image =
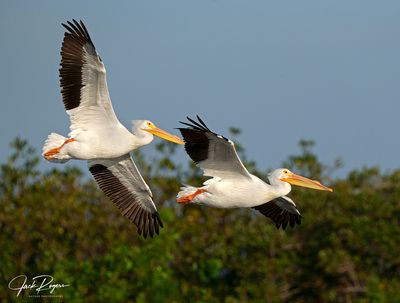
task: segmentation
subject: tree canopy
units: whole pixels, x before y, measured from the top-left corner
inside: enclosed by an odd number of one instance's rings
[[[13,152],[0,168],[0,302],[18,302],[29,293],[23,290],[19,298],[7,285],[13,277],[23,274],[30,276],[47,274],[70,286],[56,291],[67,302],[359,302],[400,302],[400,170],[383,173],[376,167],[354,170],[343,179],[330,179],[329,175],[335,167],[341,165],[340,160],[332,165],[322,164],[312,150],[314,142],[301,140],[299,155],[290,155],[284,165],[296,172],[328,182],[334,189],[333,194],[297,188],[290,194],[303,216],[302,225],[278,231],[273,222],[251,209],[216,209],[194,205],[181,206],[175,203],[175,197],[182,183],[199,185],[205,180],[193,164],[183,165],[173,159],[177,146],[166,143],[158,143],[153,159],[146,159],[139,151],[135,151],[133,157],[153,192],[156,203],[165,226],[157,237],[145,240],[137,235],[136,229],[101,192],[93,181],[78,169],[65,166],[45,171],[38,170],[39,157],[26,140],[16,138],[12,143]],[[260,177],[266,178],[266,172],[258,170],[256,162],[244,161],[247,167]],[[239,144],[238,149],[242,159],[246,159],[245,152]],[[232,134],[239,134],[239,129],[233,129]],[[55,299],[42,298],[49,302]]]

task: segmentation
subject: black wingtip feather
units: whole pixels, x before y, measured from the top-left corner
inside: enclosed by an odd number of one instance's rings
[[[61,67],[59,71],[61,90],[64,106],[66,110],[70,110],[79,106],[81,101],[81,90],[85,85],[82,75],[82,68],[86,61],[84,54],[88,49],[84,45],[90,44],[92,49],[89,48],[90,53],[94,55],[96,53],[94,45],[86,28],[87,27],[82,26],[83,22],[79,23],[74,19],[61,24],[66,30],[61,49]]]
[[[204,126],[200,123],[194,120],[189,117],[186,118],[195,125],[202,130],[206,131],[210,131],[209,130],[206,126]]]
[[[195,129],[201,131],[209,132],[213,133],[206,125],[202,119],[197,115],[196,116],[198,120],[199,121],[196,121],[193,119],[187,116],[186,119],[191,123],[180,121],[178,122],[180,123],[191,128],[191,129]]]
[[[88,43],[94,48],[95,48],[89,33],[85,25],[81,19],[80,22],[79,22],[74,19],[73,18],[71,23],[71,21],[66,21],[67,24],[63,23],[60,24],[67,30],[66,34],[71,35],[78,41],[79,41],[81,45],[85,45],[83,44]]]
[[[70,33],[74,31],[67,25],[63,23],[60,24]]]
[[[204,122],[199,116],[200,115],[196,115],[197,118],[200,123],[203,127],[209,131],[211,131],[209,129]]]
[[[296,224],[301,225],[301,215],[297,214],[289,213],[288,211],[280,208],[273,200],[258,206],[252,208],[259,211],[260,213],[274,221],[275,225],[277,229],[282,228],[284,231],[288,225],[292,228],[294,228]]]
[[[161,228],[164,228],[164,226],[159,215],[159,213],[155,213],[157,220]]]
[[[87,29],[85,25],[81,19],[80,22],[81,27],[83,30],[85,34],[89,40],[91,42],[92,42],[91,38]]]
[[[88,169],[91,172],[100,188],[113,202],[118,207],[122,214],[134,224],[136,225],[138,234],[146,239],[149,234],[152,239],[155,233],[159,235],[159,226],[164,227],[158,212],[152,213],[140,207],[139,204],[132,206],[132,199],[134,200],[137,198],[132,197],[132,193],[128,192],[127,190],[113,174],[108,170],[106,166],[99,164],[95,164]]]

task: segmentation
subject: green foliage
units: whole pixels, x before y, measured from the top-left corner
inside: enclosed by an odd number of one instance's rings
[[[223,210],[191,205],[181,207],[173,201],[181,183],[201,184],[204,180],[192,163],[185,169],[172,158],[178,146],[167,143],[157,144],[155,157],[147,160],[139,151],[135,151],[134,158],[153,191],[165,227],[157,238],[145,240],[137,236],[135,228],[98,189],[92,180],[88,180],[78,169],[63,167],[44,172],[38,170],[39,157],[26,141],[17,138],[12,144],[14,152],[0,168],[0,302],[19,302],[26,299],[26,290],[19,297],[6,286],[13,277],[24,274],[30,277],[42,274],[52,275],[56,281],[72,285],[55,291],[67,302],[354,302],[400,302],[400,261],[399,257],[400,237],[400,169],[384,175],[378,168],[366,168],[351,172],[347,178],[330,181],[335,193],[295,189],[291,195],[304,216],[302,225],[284,231],[276,229],[270,220],[251,210],[243,209]],[[340,162],[329,167],[320,163],[316,155],[312,152],[313,142],[302,140],[300,144],[301,154],[290,156],[285,165],[296,172],[315,178],[325,178]],[[245,160],[251,170],[261,176],[267,175],[258,171],[255,163]],[[240,134],[240,129],[231,129],[233,138]],[[243,147],[237,150],[245,159]],[[44,298],[48,303],[55,298]]]

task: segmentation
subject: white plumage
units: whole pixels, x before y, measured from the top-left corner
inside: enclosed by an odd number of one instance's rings
[[[43,147],[43,157],[47,160],[52,162],[63,163],[71,159],[89,160],[88,165],[90,170],[99,186],[112,201],[120,208],[121,212],[137,226],[139,234],[154,236],[162,225],[150,191],[129,154],[133,150],[150,143],[154,135],[179,144],[184,144],[181,139],[158,128],[150,120],[134,120],[132,133],[120,123],[114,112],[108,90],[105,67],[96,49],[84,24],[74,20],[63,25],[67,30],[64,35],[61,51],[60,83],[64,106],[70,119],[70,131],[68,138],[52,132],[47,138]]]
[[[320,183],[295,174],[284,168],[277,169],[268,175],[269,183],[265,182],[256,176],[249,173],[240,160],[235,149],[233,142],[226,138],[211,131],[197,115],[198,121],[188,118],[190,123],[180,122],[189,127],[179,128],[185,142],[185,150],[195,163],[203,170],[203,175],[213,177],[204,182],[203,186],[198,188],[186,185],[182,187],[177,196],[177,203],[187,203],[202,204],[219,208],[237,208],[241,207],[254,208],[273,220],[278,228],[282,226],[284,230],[288,224],[293,227],[296,223],[300,224],[300,214],[292,200],[286,196],[291,190],[291,184],[322,190],[333,191]]]

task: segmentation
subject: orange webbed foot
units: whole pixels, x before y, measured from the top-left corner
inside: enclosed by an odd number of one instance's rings
[[[46,160],[50,160],[51,159],[57,154],[58,154],[63,146],[69,143],[76,141],[74,138],[70,138],[66,140],[65,140],[63,144],[61,146],[54,148],[51,149],[47,151],[43,154],[43,156]]]
[[[182,204],[190,202],[198,195],[207,191],[204,189],[197,189],[193,194],[177,199],[177,203],[182,203]]]

